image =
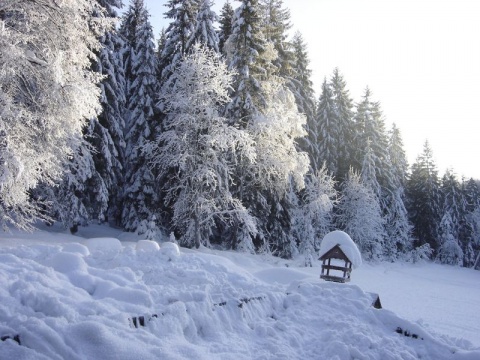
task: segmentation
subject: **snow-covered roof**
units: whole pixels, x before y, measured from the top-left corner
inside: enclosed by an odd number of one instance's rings
[[[355,268],[359,267],[362,263],[361,255],[359,249],[347,233],[339,230],[336,230],[326,234],[321,243],[320,248],[319,257],[321,257],[334,247],[338,245],[344,253],[350,260],[352,263],[352,267]]]

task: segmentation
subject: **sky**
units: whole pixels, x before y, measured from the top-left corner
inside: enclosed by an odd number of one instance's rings
[[[330,78],[334,68],[338,67],[347,82],[347,86],[355,102],[359,102],[366,86],[370,88],[374,100],[380,101],[388,130],[394,122],[401,131],[410,166],[422,151],[426,139],[430,144],[441,177],[447,168],[453,169],[460,179],[462,176],[480,179],[480,123],[478,105],[480,98],[480,0],[284,0],[285,7],[290,9],[293,27],[291,32],[300,31],[307,43],[315,91],[319,94],[324,77]],[[166,0],[145,0],[156,36],[168,23],[163,17]],[[216,0],[214,8],[218,14],[224,1]],[[231,1],[234,7],[239,6],[239,1]]]

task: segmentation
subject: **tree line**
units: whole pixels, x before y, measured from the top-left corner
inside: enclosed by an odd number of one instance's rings
[[[416,261],[425,257],[452,265],[478,266],[480,253],[480,195],[477,181],[457,178],[450,169],[440,179],[428,142],[412,167],[408,167],[400,130],[394,125],[387,131],[381,108],[368,87],[357,103],[350,96],[345,79],[337,68],[322,84],[319,99],[315,98],[306,45],[300,33],[289,38],[290,15],[281,0],[239,0],[236,8],[227,0],[218,17],[212,9],[212,0],[168,0],[165,15],[169,22],[156,43],[143,0],[133,0],[120,18],[117,13],[122,5],[120,0],[8,1],[0,11],[0,156],[2,160],[0,183],[1,217],[5,225],[28,226],[39,219],[61,222],[72,231],[93,221],[106,222],[152,239],[175,238],[181,245],[191,247],[208,246],[252,252],[266,252],[286,258],[304,255],[306,265],[311,264],[323,236],[334,228],[347,231],[367,259]]]

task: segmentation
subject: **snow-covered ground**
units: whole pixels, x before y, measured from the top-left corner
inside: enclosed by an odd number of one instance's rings
[[[160,249],[150,242],[135,243],[132,236],[107,227],[91,226],[80,230],[77,236],[55,231],[37,231],[32,234],[17,232],[0,235],[0,337],[19,337],[20,345],[10,338],[0,342],[0,359],[343,359],[480,359],[480,272],[432,264],[364,264],[353,271],[351,284],[329,283],[319,279],[320,263],[311,268],[296,266],[301,262],[204,249],[196,250],[181,249],[177,254],[175,246],[160,243]],[[379,293],[384,309],[372,308],[372,297],[368,292]]]

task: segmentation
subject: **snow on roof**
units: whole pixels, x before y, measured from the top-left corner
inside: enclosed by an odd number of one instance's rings
[[[340,230],[336,230],[326,234],[321,243],[320,248],[319,257],[321,257],[334,247],[338,245],[352,263],[353,268],[357,268],[362,264],[362,260],[360,252],[358,248],[348,234]]]

